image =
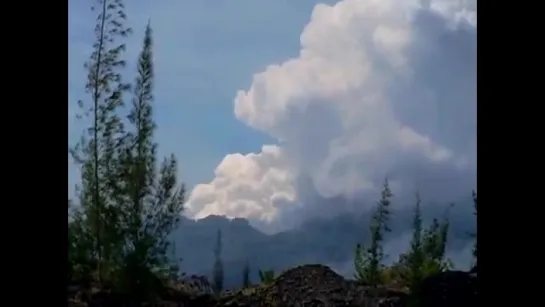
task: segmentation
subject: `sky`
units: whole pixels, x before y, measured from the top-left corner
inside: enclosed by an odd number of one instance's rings
[[[234,152],[246,153],[260,149],[262,143],[272,141],[266,134],[248,128],[236,119],[233,112],[233,100],[238,89],[249,87],[253,73],[263,69],[270,63],[298,54],[299,31],[308,20],[315,1],[266,1],[238,0],[234,6],[231,1],[178,1],[172,0],[156,1],[132,0],[126,4],[129,24],[135,33],[127,40],[128,49],[127,60],[136,59],[141,46],[145,27],[149,18],[153,28],[155,44],[154,48],[157,80],[155,93],[157,106],[155,110],[159,127],[158,138],[163,155],[174,152],[180,161],[180,173],[188,187],[213,178],[213,170],[226,154]],[[83,91],[86,74],[83,64],[89,56],[94,38],[93,32],[95,13],[90,10],[90,4],[82,1],[69,1],[69,8],[69,142],[77,141],[82,128],[73,117],[77,111],[76,101],[89,98]],[[134,75],[134,65],[128,64],[128,77]],[[71,175],[77,179],[77,174],[72,170]],[[210,10],[211,5],[218,10]]]
[[[369,209],[376,200],[386,176],[400,205],[412,204],[408,200],[418,189],[428,204],[444,203],[467,198],[476,184],[476,0],[344,0],[340,1],[280,0],[270,1],[248,0],[150,1],[134,0],[126,3],[129,22],[135,33],[128,41],[128,59],[136,59],[148,19],[154,31],[156,72],[155,107],[161,155],[174,153],[180,162],[180,175],[189,188],[186,215],[199,218],[214,214],[248,218],[255,226],[265,231],[276,232],[292,227],[310,217]],[[69,143],[76,140],[83,126],[74,119],[76,100],[87,98],[83,90],[85,74],[82,65],[88,56],[93,39],[94,14],[78,0],[69,4],[69,100],[68,105]],[[69,164],[69,196],[77,179],[77,170]]]

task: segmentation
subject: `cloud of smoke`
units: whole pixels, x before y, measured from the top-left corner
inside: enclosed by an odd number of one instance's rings
[[[466,196],[475,185],[476,173],[476,1],[432,0],[344,0],[333,6],[319,4],[314,9],[310,20],[300,36],[301,48],[299,56],[267,67],[265,71],[255,74],[250,89],[237,92],[234,105],[235,116],[250,127],[267,133],[278,140],[278,144],[263,146],[261,153],[232,154],[225,157],[215,171],[215,178],[209,183],[196,186],[188,199],[187,212],[191,217],[200,218],[213,214],[247,218],[260,228],[275,231],[290,227],[308,217],[369,208],[377,198],[385,176],[389,178],[391,186],[398,199],[406,199],[418,188],[430,202],[447,202]]]

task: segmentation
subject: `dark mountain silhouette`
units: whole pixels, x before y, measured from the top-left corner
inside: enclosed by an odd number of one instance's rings
[[[173,235],[175,244],[176,256],[182,258],[181,266],[185,273],[211,276],[214,259],[213,251],[218,229],[222,231],[223,244],[222,257],[225,273],[225,284],[227,288],[238,287],[242,282],[242,273],[245,262],[249,261],[252,281],[258,282],[257,269],[272,269],[278,272],[294,266],[311,263],[327,264],[346,277],[352,277],[354,247],[359,242],[365,243],[368,238],[368,223],[370,219],[369,213],[360,214],[344,213],[331,218],[316,218],[302,223],[299,227],[272,235],[268,235],[251,226],[248,220],[239,218],[231,219],[220,216],[210,216],[200,220],[183,218],[179,228]],[[471,204],[452,207],[448,213],[451,225],[448,252],[458,266],[468,268],[469,251],[463,250],[472,244],[468,234],[475,229]],[[406,250],[411,233],[411,219],[413,207],[407,206],[394,211],[391,224],[393,232],[387,237],[385,248],[391,260],[396,259],[399,252]],[[444,218],[447,206],[430,206],[425,207],[424,216],[425,221],[430,222],[433,217]]]

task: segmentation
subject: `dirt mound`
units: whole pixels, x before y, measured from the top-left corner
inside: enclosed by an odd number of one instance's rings
[[[73,285],[68,287],[68,306],[75,307],[144,306],[165,307],[291,307],[299,306],[320,307],[350,306],[357,307],[408,307],[408,294],[399,290],[387,288],[373,289],[361,286],[352,281],[346,280],[326,266],[320,265],[305,265],[290,269],[279,275],[272,283],[253,286],[235,291],[226,291],[218,297],[211,294],[210,285],[206,279],[194,277],[180,281],[166,287],[159,300],[152,303],[135,303],[125,296],[91,287],[84,287]],[[469,307],[477,305],[477,272],[448,271],[427,278],[412,296],[421,307],[441,307],[460,306]]]
[[[366,306],[370,307],[379,306],[404,306],[406,299],[406,293],[385,289],[371,290],[357,285],[346,280],[326,266],[320,265],[305,265],[288,270],[277,277],[272,284],[240,290],[222,298],[218,301],[218,306],[283,306],[287,307],[294,306]]]
[[[424,307],[458,307],[456,306],[470,307],[478,305],[477,280],[476,269],[472,272],[454,271],[443,272],[428,278],[423,282],[420,288],[413,294],[418,298],[419,306]]]

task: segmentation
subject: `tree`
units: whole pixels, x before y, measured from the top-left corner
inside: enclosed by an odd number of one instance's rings
[[[359,282],[362,284],[367,284],[368,276],[367,277],[368,271],[369,261],[365,254],[366,251],[364,249],[362,245],[358,243],[356,246],[355,253],[354,265],[355,269],[355,273],[354,278]]]
[[[157,143],[153,140],[156,126],[153,116],[153,89],[154,79],[151,25],[147,24],[142,50],[138,58],[137,75],[134,82],[132,103],[126,117],[119,115],[120,107],[124,105],[124,97],[132,86],[123,82],[119,69],[125,65],[121,57],[125,48],[123,44],[115,45],[115,38],[126,36],[130,31],[121,24],[125,17],[121,0],[97,0],[101,7],[96,28],[97,41],[90,59],[86,66],[89,70],[86,90],[91,94],[93,104],[87,106],[80,102],[84,115],[90,119],[91,126],[78,144],[70,150],[74,160],[81,166],[82,182],[77,188],[79,207],[73,208],[69,220],[69,279],[84,277],[93,273],[89,266],[95,266],[99,281],[108,280],[116,291],[127,291],[136,298],[153,295],[162,285],[163,279],[177,269],[167,255],[170,245],[169,235],[176,227],[183,209],[185,190],[184,184],[178,184],[177,171],[177,160],[171,155],[158,166]]]
[[[413,235],[409,251],[400,255],[399,259],[395,265],[401,274],[405,284],[410,288],[421,283],[419,282],[428,276],[439,272],[450,267],[450,262],[445,259],[446,246],[448,237],[449,223],[448,214],[448,210],[452,205],[448,207],[443,221],[439,222],[437,218],[433,219],[431,225],[426,229],[422,228],[421,210],[420,206],[421,202],[420,197],[417,195],[415,210],[413,221]]]
[[[429,228],[424,231],[422,248],[423,250],[424,260],[422,270],[423,277],[432,275],[450,268],[452,265],[450,261],[445,258],[449,227],[450,223],[447,215],[446,214],[442,222],[440,222],[435,218]]]
[[[218,294],[223,290],[224,277],[223,264],[221,258],[222,238],[221,234],[221,230],[218,230],[217,235],[216,245],[214,250],[215,260],[213,270],[213,284],[215,292]]]
[[[116,181],[112,172],[112,166],[116,164],[116,157],[118,140],[123,133],[120,119],[116,112],[123,104],[123,93],[130,87],[122,79],[120,70],[126,63],[121,59],[125,49],[125,45],[116,41],[127,36],[131,31],[122,24],[126,17],[122,0],[96,0],[99,3],[97,21],[95,28],[96,41],[93,45],[93,51],[85,67],[88,71],[86,87],[86,91],[91,97],[91,101],[88,105],[81,101],[77,102],[83,112],[78,117],[86,117],[90,122],[90,128],[83,134],[80,142],[70,150],[73,159],[80,166],[82,181],[78,191],[79,204],[82,209],[83,218],[77,220],[82,231],[93,235],[86,236],[92,241],[92,248],[86,252],[95,264],[98,280],[102,281],[104,264],[111,265],[112,261],[113,250],[117,247],[120,239],[115,228],[117,215],[115,206],[111,203],[112,195],[116,190]]]
[[[90,252],[93,250],[93,244],[94,242],[90,232],[89,232],[86,224],[85,217],[80,210],[75,210],[71,215],[68,225],[68,281],[76,281],[84,284],[90,282],[91,273],[96,266],[95,260]]]
[[[166,277],[176,268],[167,255],[170,245],[169,235],[176,228],[183,210],[185,188],[183,184],[178,185],[177,170],[177,160],[172,156],[165,159],[157,170],[157,144],[154,140],[156,125],[153,118],[153,92],[154,78],[152,29],[148,22],[137,66],[137,76],[134,83],[133,99],[128,117],[128,129],[122,141],[122,150],[117,171],[119,191],[117,201],[121,207],[120,218],[122,222],[125,242],[121,257],[123,265],[121,275],[125,290],[134,293],[145,292],[159,284],[158,279]]]
[[[422,235],[421,201],[419,193],[416,193],[416,202],[413,220],[413,233],[409,251],[406,256],[406,258],[408,269],[408,274],[407,279],[409,287],[420,282],[422,278],[422,269],[424,261],[425,261],[423,252]]]
[[[245,288],[249,286],[250,284],[250,276],[249,278],[250,272],[249,262],[247,259],[244,265],[242,275],[243,279],[243,287]]]
[[[391,212],[391,199],[393,195],[389,187],[388,181],[386,178],[381,194],[381,198],[377,204],[376,210],[373,215],[370,228],[371,240],[369,247],[365,250],[359,243],[356,247],[355,264],[356,275],[355,276],[358,281],[363,284],[375,287],[382,283],[381,276],[382,262],[385,257],[383,250],[382,243],[385,233],[392,231],[388,226],[389,219]]]
[[[273,282],[275,278],[275,275],[274,270],[266,270],[264,271],[260,270],[258,271],[259,277],[261,282],[265,284],[269,284]]]

